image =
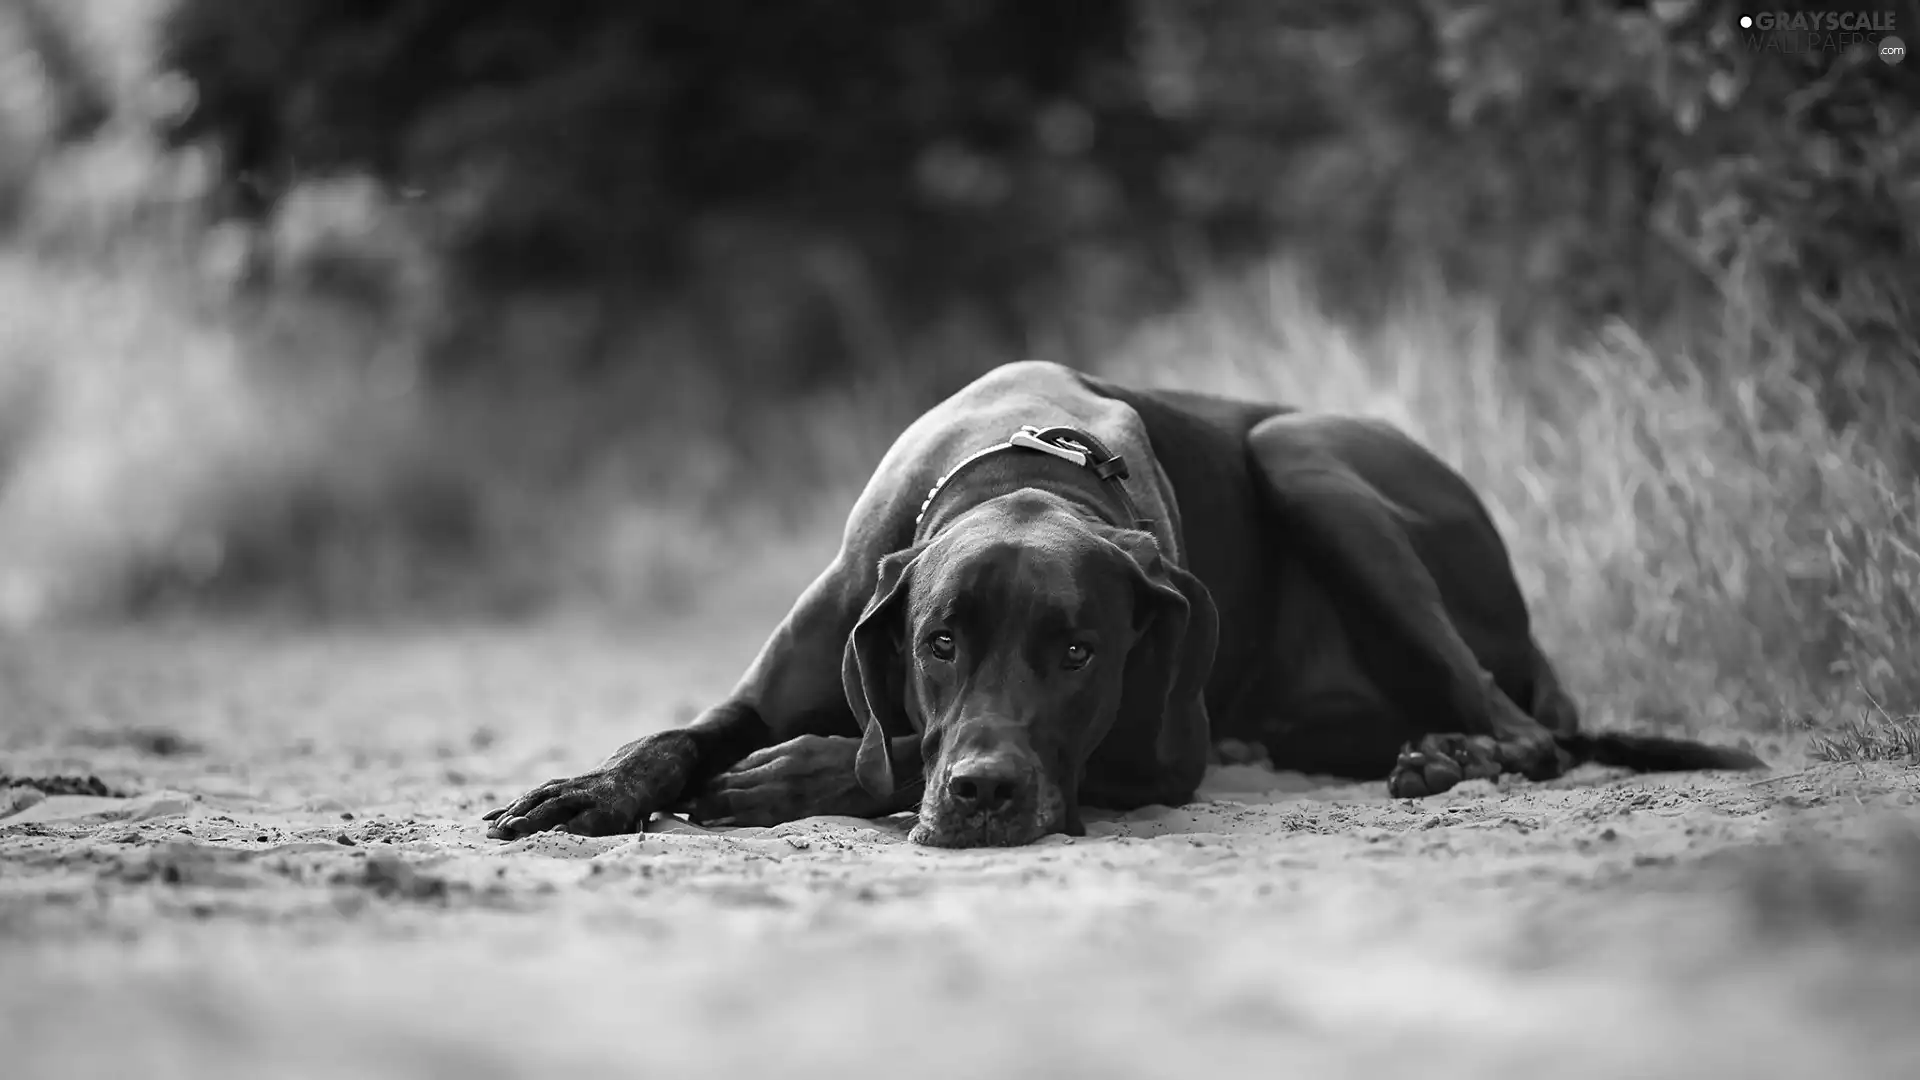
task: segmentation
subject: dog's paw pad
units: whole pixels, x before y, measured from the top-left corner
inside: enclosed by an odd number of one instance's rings
[[[1424,746],[1417,748],[1408,745],[1400,754],[1388,778],[1388,793],[1394,798],[1419,798],[1443,792],[1460,783],[1465,777],[1462,767],[1448,755],[1437,748]]]

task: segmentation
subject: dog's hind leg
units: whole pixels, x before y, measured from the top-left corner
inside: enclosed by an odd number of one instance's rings
[[[1434,574],[1434,563],[1455,572],[1464,567],[1486,589],[1514,589],[1505,553],[1477,497],[1458,474],[1397,430],[1370,420],[1293,414],[1264,421],[1248,434],[1250,456],[1265,480],[1272,509],[1304,560],[1328,582],[1361,637],[1383,639],[1366,647],[1369,680],[1429,733],[1407,746],[1388,775],[1390,793],[1411,798],[1443,791],[1466,778],[1514,773],[1538,780],[1560,775],[1573,761],[1549,729],[1507,695],[1462,636]],[[1491,566],[1480,555],[1482,546],[1501,555]]]

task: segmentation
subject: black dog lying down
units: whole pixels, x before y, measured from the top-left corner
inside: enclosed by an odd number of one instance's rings
[[[587,835],[638,832],[655,811],[685,810],[697,821],[768,825],[817,814],[872,816],[919,808],[914,841],[940,846],[1020,845],[1052,832],[1082,833],[1080,805],[1122,810],[1191,799],[1216,739],[1263,743],[1276,767],[1386,781],[1394,797],[1435,794],[1471,777],[1551,778],[1583,760],[1650,770],[1765,767],[1749,753],[1673,739],[1577,732],[1577,712],[1538,645],[1501,536],[1465,479],[1387,424],[1194,393],[1128,389],[1049,363],[1003,365],[920,417],[892,445],[851,512],[838,555],[796,602],[729,697],[684,728],[641,737],[583,776],[550,781],[487,816],[492,838],[513,838],[556,827]]]

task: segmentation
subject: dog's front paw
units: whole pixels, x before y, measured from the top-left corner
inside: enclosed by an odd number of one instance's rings
[[[768,826],[817,815],[872,817],[885,813],[884,802],[868,794],[858,783],[855,764],[860,740],[851,737],[805,735],[754,752],[708,782],[679,807],[696,824],[723,826]]]
[[[579,835],[600,836],[642,832],[650,816],[680,798],[699,753],[685,731],[669,731],[648,736],[620,748],[603,766],[574,777],[553,779],[536,787],[518,799],[483,815],[489,839],[513,840],[550,829],[559,829]]]

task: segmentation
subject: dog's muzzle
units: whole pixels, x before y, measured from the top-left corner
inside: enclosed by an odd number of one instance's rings
[[[1062,804],[1058,790],[1031,755],[1010,749],[966,752],[941,771],[923,798],[920,822],[913,831],[912,841],[930,846],[955,848],[1024,845],[1057,828]]]

